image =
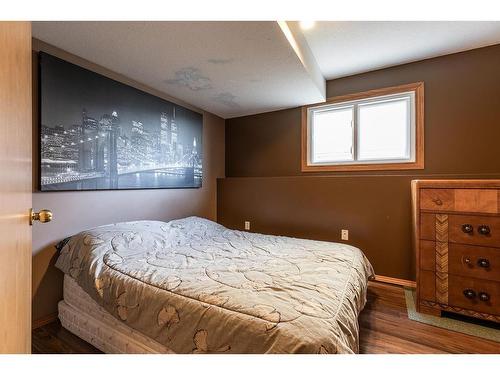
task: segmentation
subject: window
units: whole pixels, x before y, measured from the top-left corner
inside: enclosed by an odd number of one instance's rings
[[[328,99],[325,104],[307,106],[303,108],[302,171],[309,171],[419,169],[423,169],[423,82],[377,90]]]

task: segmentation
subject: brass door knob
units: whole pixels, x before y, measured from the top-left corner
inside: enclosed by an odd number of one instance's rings
[[[30,216],[29,214],[30,225],[33,225],[33,221],[39,221],[42,223],[50,222],[52,219],[53,215],[51,211],[46,209],[43,209],[38,212],[34,212],[33,209],[30,209]]]

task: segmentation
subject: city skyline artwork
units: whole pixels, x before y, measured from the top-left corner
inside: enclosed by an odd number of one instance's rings
[[[170,188],[199,188],[202,183],[202,115],[196,112],[42,52],[39,54],[40,100],[40,191],[47,191]]]

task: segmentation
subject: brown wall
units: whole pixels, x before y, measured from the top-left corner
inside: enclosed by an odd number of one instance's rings
[[[204,164],[203,187],[199,189],[162,189],[158,190],[61,192],[37,192],[34,185],[33,204],[34,209],[48,208],[52,210],[54,217],[53,222],[46,224],[34,224],[33,232],[33,319],[37,320],[57,311],[57,302],[62,299],[62,273],[53,266],[56,256],[55,243],[67,236],[77,233],[82,230],[109,223],[132,220],[167,220],[194,215],[216,220],[216,178],[224,176],[224,120],[204,111],[203,116],[203,142]],[[34,39],[33,46],[34,51],[42,50],[152,94],[182,105],[187,105],[157,91],[144,86],[125,77]],[[36,68],[34,71],[34,120],[33,129],[34,183],[38,180],[37,172],[38,156],[38,140]]]
[[[350,229],[350,243],[361,247],[380,275],[414,280],[414,258],[411,248],[410,180],[416,178],[500,178],[500,68],[500,45],[489,47],[398,66],[327,82],[327,97],[420,81],[425,81],[425,169],[416,171],[305,173],[300,172],[300,108],[286,110],[226,120],[226,178],[218,180],[218,221],[227,226],[242,229],[245,220],[251,220],[253,231],[335,241],[340,241],[340,229]]]

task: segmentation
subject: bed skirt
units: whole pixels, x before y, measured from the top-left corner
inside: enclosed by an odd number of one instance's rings
[[[58,313],[62,326],[79,337],[105,353],[114,354],[158,354],[175,353],[163,345],[119,321],[101,307],[84,292],[71,277],[65,275],[64,280],[64,300],[60,301],[58,305]]]

